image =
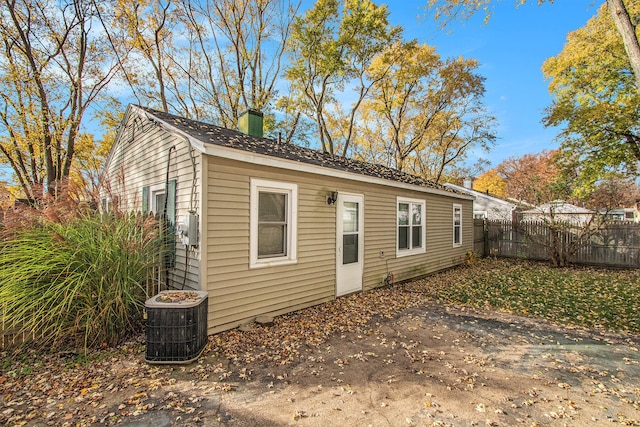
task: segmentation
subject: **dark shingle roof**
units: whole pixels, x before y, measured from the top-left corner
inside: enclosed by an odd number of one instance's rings
[[[139,107],[157,118],[183,132],[205,143],[231,148],[253,153],[260,154],[333,169],[415,185],[457,193],[446,187],[423,178],[383,166],[338,156],[328,153],[291,144],[279,143],[275,140],[250,136],[243,133],[214,125],[184,118],[148,108]]]

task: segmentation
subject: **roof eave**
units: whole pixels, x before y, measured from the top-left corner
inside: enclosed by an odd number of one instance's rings
[[[283,169],[306,172],[324,176],[336,177],[355,181],[364,182],[422,192],[447,196],[467,200],[474,200],[472,196],[455,193],[450,191],[385,179],[362,174],[355,173],[342,170],[294,161],[256,153],[248,152],[231,148],[209,144],[205,144],[205,154],[216,157]]]

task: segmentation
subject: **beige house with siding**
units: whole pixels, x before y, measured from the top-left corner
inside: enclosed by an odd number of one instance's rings
[[[204,290],[209,293],[208,332],[213,333],[239,326],[265,314],[276,315],[325,302],[340,296],[381,286],[425,275],[463,263],[467,253],[473,250],[472,197],[397,170],[344,158],[262,137],[262,115],[251,110],[239,120],[243,133],[136,106],[129,106],[103,172],[103,206],[117,204],[121,210],[164,212],[176,227],[175,258],[166,284],[168,288]]]

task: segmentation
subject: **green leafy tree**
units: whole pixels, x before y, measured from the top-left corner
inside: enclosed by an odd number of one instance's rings
[[[568,125],[561,134],[563,167],[569,175],[576,175],[580,183],[577,187],[584,195],[593,189],[601,179],[608,180],[622,174],[638,176],[637,164],[640,159],[640,148],[638,135],[640,83],[640,44],[638,40],[638,31],[640,4],[634,0],[606,0],[594,18],[583,28],[569,35],[568,43],[561,54],[548,60],[544,66],[545,75],[552,79],[550,89],[557,99],[548,111],[544,121],[548,125]],[[501,0],[428,0],[427,7],[435,11],[435,18],[446,26],[450,20],[458,17],[466,19],[479,12],[485,14],[485,21],[489,20],[491,13],[490,6]],[[528,0],[516,0],[517,5],[525,4]],[[538,0],[539,5],[546,0]]]
[[[559,136],[561,143],[560,152],[563,169],[579,173],[578,192],[589,193],[600,180],[607,180],[620,174],[630,177],[639,175],[637,165],[640,160],[640,93],[635,88],[633,73],[620,36],[604,4],[596,16],[589,21],[586,26],[569,34],[567,43],[560,54],[546,61],[542,69],[550,81],[549,90],[556,96],[552,106],[548,108],[544,123],[549,126],[564,126]],[[632,11],[640,13],[640,4],[634,4]]]
[[[288,48],[291,56],[291,64],[285,73],[293,88],[288,104],[294,104],[316,124],[318,138],[324,151],[346,156],[354,137],[360,107],[377,79],[368,79],[367,71],[373,59],[382,49],[400,37],[400,30],[388,24],[388,11],[386,6],[378,6],[369,0],[318,0],[304,16],[296,19]],[[350,107],[344,108],[335,102],[338,94],[344,94],[346,90],[351,90],[349,98],[355,98]]]

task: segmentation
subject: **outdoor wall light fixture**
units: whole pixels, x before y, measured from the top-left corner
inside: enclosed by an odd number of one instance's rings
[[[336,201],[338,196],[338,192],[336,191],[332,191],[327,193],[327,204],[330,205],[334,204]]]

